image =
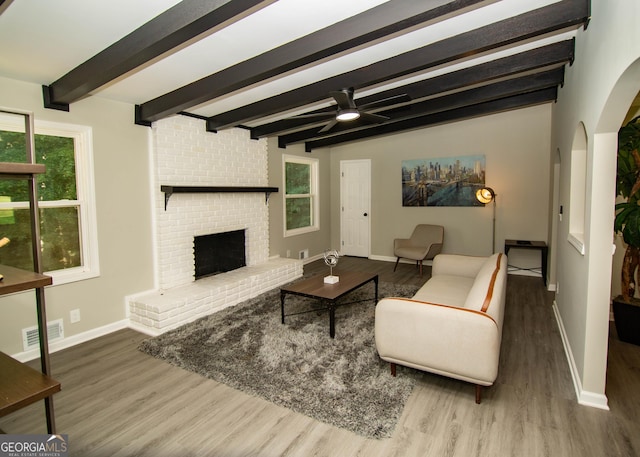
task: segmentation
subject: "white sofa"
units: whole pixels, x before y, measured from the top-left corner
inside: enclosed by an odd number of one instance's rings
[[[481,402],[481,386],[491,386],[497,378],[505,301],[507,270],[507,257],[499,252],[489,257],[478,257],[442,254],[435,257],[432,268],[432,276],[412,298],[384,298],[378,302],[375,313],[375,340],[378,353],[382,359],[391,363],[391,371],[395,377],[397,364],[466,381],[476,385],[476,404]]]

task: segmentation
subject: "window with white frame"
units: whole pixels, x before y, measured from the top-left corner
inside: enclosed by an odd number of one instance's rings
[[[37,176],[37,187],[40,224],[40,244],[43,270],[54,279],[56,285],[94,277],[99,274],[92,155],[92,137],[90,127],[46,122],[35,120],[35,149],[36,163],[45,164],[46,173]],[[10,239],[8,244],[0,248],[0,263],[32,271],[33,266],[27,180],[14,180],[0,180],[0,236]],[[26,162],[26,138],[23,124],[17,116],[3,114],[0,118],[0,162]]]
[[[318,178],[318,159],[286,155],[283,156],[284,200],[284,236],[291,236],[303,233],[319,230]]]

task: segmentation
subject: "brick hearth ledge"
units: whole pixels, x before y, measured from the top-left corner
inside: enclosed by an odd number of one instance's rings
[[[184,324],[259,295],[301,277],[303,272],[302,260],[283,258],[273,258],[261,264],[243,267],[232,271],[200,279],[188,284],[161,291],[150,292],[130,297],[128,301],[131,327],[150,335],[157,335],[178,327]]]

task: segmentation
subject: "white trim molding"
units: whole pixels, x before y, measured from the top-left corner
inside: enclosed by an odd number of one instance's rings
[[[114,322],[101,327],[95,328],[88,331],[58,340],[49,344],[49,352],[52,353],[78,345],[89,341],[129,327],[129,318],[123,320]],[[39,348],[35,348],[30,350],[11,355],[15,359],[24,363],[39,358],[40,354]]]
[[[573,356],[568,338],[557,304],[554,299],[552,308],[554,312],[562,340],[574,386],[578,403],[582,405],[601,409],[605,410],[609,410],[607,395],[587,391],[583,389],[579,373]]]

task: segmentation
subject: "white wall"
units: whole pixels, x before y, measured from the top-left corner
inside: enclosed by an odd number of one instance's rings
[[[574,64],[567,68],[564,88],[560,90],[554,116],[552,149],[560,152],[560,178],[557,192],[559,204],[565,208],[565,216],[560,224],[552,246],[557,252],[557,280],[559,289],[556,295],[557,313],[569,357],[579,402],[605,408],[606,367],[612,252],[617,133],[632,101],[640,88],[640,30],[637,25],[640,14],[640,3],[635,0],[622,0],[615,2],[592,0],[592,20],[586,31],[580,30],[576,39],[576,59]],[[584,233],[585,255],[581,255],[567,240],[569,234],[570,204],[570,174],[574,134],[581,121],[584,125],[587,138],[587,162]]]
[[[126,318],[124,296],[138,291],[150,289],[153,285],[153,271],[151,241],[151,211],[149,165],[149,129],[133,124],[134,109],[132,105],[104,100],[99,97],[91,97],[73,104],[69,112],[43,109],[41,85],[0,78],[0,105],[10,108],[33,111],[37,119],[92,127],[100,270],[100,277],[58,286],[54,285],[46,289],[47,316],[49,320],[63,319],[66,340],[123,324]],[[36,326],[34,293],[30,292],[0,298],[0,351],[10,354],[23,352],[21,328]],[[71,325],[68,314],[71,309],[80,309],[81,321]]]
[[[393,238],[408,237],[417,223],[442,224],[445,228],[444,252],[474,255],[489,255],[492,248],[492,204],[481,207],[403,207],[401,195],[401,164],[402,160],[484,154],[486,158],[486,184],[494,189],[497,195],[496,236],[496,251],[503,251],[504,239],[523,239],[547,241],[548,213],[550,185],[550,139],[551,105],[547,104],[529,108],[356,142],[335,147],[328,151],[318,151],[313,154],[331,154],[332,245],[339,245],[340,230],[339,193],[339,172],[341,160],[372,158],[372,258],[393,259]],[[521,266],[540,266],[540,255],[538,251],[510,251],[511,259]]]

